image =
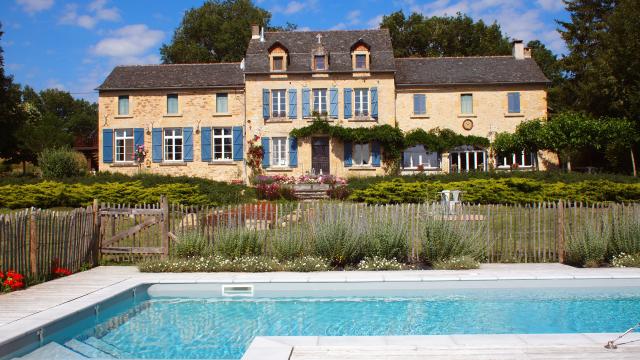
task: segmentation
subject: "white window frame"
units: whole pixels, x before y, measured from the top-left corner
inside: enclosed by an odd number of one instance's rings
[[[487,153],[485,150],[468,148],[466,149],[456,150],[449,152],[450,166],[450,171],[453,172],[453,164],[454,157],[456,158],[458,167],[455,171],[459,173],[463,172],[480,171],[487,171]],[[464,160],[466,167],[465,169],[461,169],[462,160]],[[479,161],[479,154],[482,154],[482,162]],[[468,165],[474,164],[472,168]],[[479,165],[483,166],[479,169]]]
[[[497,169],[511,169],[512,165],[513,164],[517,163],[519,168],[529,169],[534,167],[535,162],[534,153],[530,152],[526,152],[523,150],[519,153],[513,153],[508,156],[511,157],[511,163],[510,165],[507,160],[509,158],[506,156],[499,156],[497,159]],[[530,163],[529,165],[524,165],[528,156]]]
[[[135,147],[134,132],[134,128],[125,128],[123,129],[114,129],[114,139],[115,157],[114,161],[117,163],[130,163],[134,162]],[[130,154],[127,150],[127,140],[131,140]],[[122,149],[122,159],[119,155],[121,154],[120,149]]]
[[[317,88],[313,90],[313,111],[321,115],[325,115],[328,114],[327,93],[327,88]],[[324,106],[324,111],[323,109]]]
[[[421,94],[415,94],[412,96],[413,104],[413,115],[419,116],[423,116],[427,115],[427,98],[426,94],[419,93]],[[424,99],[424,112],[416,113],[415,110],[416,106],[415,102],[416,98],[416,95],[421,98]]]
[[[271,140],[271,165],[274,167],[284,167],[288,166],[288,137],[273,137]]]
[[[184,133],[182,128],[164,128],[163,131],[163,160],[166,162],[184,162]],[[180,145],[175,145],[179,139],[180,141]],[[169,146],[172,146],[172,151],[169,151]],[[176,151],[178,147],[181,151]]]
[[[460,113],[462,114],[469,115],[474,114],[473,94],[471,93],[464,93],[460,95]],[[463,105],[463,98],[467,97],[467,96],[470,98],[471,102],[471,107],[470,112],[464,112]]]
[[[233,132],[231,127],[213,127],[212,130],[212,144],[211,142],[212,150],[212,162],[220,161],[225,162],[233,160]],[[216,140],[221,140],[221,147],[220,158],[216,158]],[[225,151],[225,140],[228,140],[228,144],[230,145],[230,152]],[[229,134],[225,134],[225,130],[227,130]],[[220,134],[216,134],[217,131]]]
[[[409,166],[405,166],[405,160],[403,155],[402,164],[404,169],[413,170],[417,169],[419,165],[423,165],[425,170],[435,170],[440,168],[440,157],[438,153],[433,151],[429,151],[422,145],[417,145],[410,148],[405,149],[405,153],[413,154],[417,154],[418,158],[415,164],[414,161],[414,157],[410,156]],[[422,150],[417,149],[417,148],[421,147],[423,148],[425,158],[432,157],[435,153],[436,164],[427,164],[426,166],[423,157]],[[412,149],[416,149],[418,150],[411,151]]]
[[[271,91],[271,100],[272,104],[271,105],[272,117],[277,118],[282,118],[286,117],[287,113],[286,108],[286,90],[282,89],[276,89]]]
[[[369,89],[365,88],[355,88],[354,91],[354,116],[359,117],[370,117],[369,106]]]
[[[130,113],[131,112],[130,107],[130,96],[128,95],[119,95],[118,98],[117,111],[119,116],[128,116]],[[126,99],[127,103],[127,112],[125,113],[121,113],[120,110],[120,101]]]
[[[229,93],[216,93],[216,113],[221,114],[225,114],[229,113]],[[220,97],[226,97],[226,111],[220,111],[218,104],[218,98]]]
[[[372,166],[372,156],[371,147],[370,143],[365,143],[363,144],[353,144],[353,149],[352,153],[353,165],[356,166]],[[368,154],[368,157],[363,155]]]

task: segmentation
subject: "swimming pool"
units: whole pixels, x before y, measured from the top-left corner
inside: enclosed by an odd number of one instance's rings
[[[71,319],[44,334],[42,345],[55,344],[57,351],[67,349],[87,357],[175,359],[240,359],[255,336],[378,336],[401,335],[478,334],[614,333],[625,331],[640,314],[640,287],[637,281],[618,280],[605,282],[556,280],[557,281],[441,282],[436,284],[406,283],[236,284],[232,286],[221,284],[153,284],[139,287]],[[5,357],[12,357],[33,350],[32,346]]]

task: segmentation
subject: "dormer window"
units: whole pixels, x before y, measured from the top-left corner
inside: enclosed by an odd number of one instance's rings
[[[283,56],[274,56],[273,59],[273,70],[276,71],[283,71],[284,69],[284,60]]]
[[[368,71],[370,66],[370,48],[368,44],[361,39],[353,45],[351,49],[352,57],[352,66],[355,71]]]
[[[358,69],[367,69],[367,61],[366,63],[367,55],[365,54],[356,54],[355,57],[355,68]]]
[[[276,41],[269,49],[270,67],[272,72],[283,72],[287,70],[287,61],[288,51],[283,45]]]
[[[314,69],[322,71],[322,70],[326,70],[326,61],[325,55],[315,55],[314,58]]]

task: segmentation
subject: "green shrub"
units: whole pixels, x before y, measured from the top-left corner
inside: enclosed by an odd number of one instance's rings
[[[477,260],[470,256],[463,256],[455,257],[444,260],[437,261],[432,264],[432,268],[436,270],[456,270],[477,269],[480,267],[480,263]]]
[[[49,148],[51,149],[46,149],[38,155],[38,164],[41,170],[43,177],[47,179],[56,179],[81,176],[85,174],[87,170],[87,163],[83,154],[67,148]]]
[[[621,268],[628,267],[640,267],[640,253],[630,254],[622,253],[617,255],[613,256],[611,263],[612,266]]]
[[[214,250],[215,254],[231,259],[240,258],[246,256],[259,256],[264,254],[264,240],[261,233],[257,231],[241,228],[222,228],[219,232],[217,237],[214,237]]]
[[[331,266],[328,260],[320,257],[312,256],[305,256],[303,257],[294,259],[287,261],[282,264],[282,271],[306,272],[325,271],[331,270]]]
[[[611,253],[616,254],[624,253],[627,254],[635,254],[640,253],[640,219],[636,213],[635,216],[620,216],[617,214],[613,216],[610,244],[610,249]]]
[[[365,235],[367,240],[370,244],[371,252],[364,255],[372,256],[390,260],[394,259],[401,262],[405,262],[408,257],[408,236],[407,229],[402,222],[381,221],[383,222],[374,221],[367,225],[370,226]]]
[[[599,221],[594,223],[589,223],[577,224],[575,228],[569,229],[565,252],[565,263],[575,266],[593,267],[597,267],[604,263],[607,253],[607,245],[611,235],[610,229],[606,222]]]
[[[291,260],[302,256],[308,253],[306,242],[299,240],[297,236],[284,231],[279,233],[277,237],[275,236],[275,232],[271,232],[270,240],[269,243],[273,256],[280,260]],[[309,234],[305,230],[304,234]],[[300,231],[297,228],[295,232]]]
[[[420,256],[423,261],[429,265],[448,260],[465,256],[478,260],[484,255],[484,244],[482,241],[482,226],[472,230],[471,226],[464,226],[470,222],[467,222],[428,218],[424,220],[424,224],[422,228],[421,239],[422,246]]]
[[[312,234],[315,254],[319,256],[330,260],[332,265],[341,266],[358,263],[371,251],[370,244],[366,236],[362,236],[354,229],[352,225],[341,220],[334,221],[320,221],[312,225]]]
[[[408,269],[408,266],[400,262],[394,258],[390,259],[375,256],[373,257],[367,257],[358,263],[357,270],[370,271],[396,270],[401,270]]]
[[[196,231],[191,231],[179,236],[178,235],[178,240],[175,244],[173,250],[175,256],[179,258],[201,257],[209,255],[212,251],[205,236]]]

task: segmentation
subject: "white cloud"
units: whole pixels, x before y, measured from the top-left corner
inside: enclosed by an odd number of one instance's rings
[[[358,24],[360,21],[361,15],[361,11],[357,10],[352,10],[354,11],[350,11],[347,15],[347,21],[351,24]]]
[[[565,7],[565,5],[562,0],[537,0],[538,3],[544,10],[556,12],[563,10]]]
[[[145,24],[135,24],[126,26],[111,32],[108,37],[100,41],[91,49],[91,53],[97,56],[108,57],[120,64],[145,63],[158,63],[160,59],[157,54],[148,54],[148,51],[158,46],[164,37],[163,31],[150,29]]]
[[[22,7],[24,11],[30,14],[34,14],[34,13],[49,9],[54,5],[54,0],[16,0],[16,3]]]
[[[380,27],[380,23],[382,22],[383,15],[378,15],[367,21],[366,25],[367,23],[368,28],[372,29],[376,29]]]
[[[79,8],[77,4],[67,4],[65,8],[65,14],[59,19],[59,23],[69,25],[79,26],[88,29],[92,29],[101,21],[108,21],[115,22],[121,19],[119,10],[115,7],[107,7],[107,0],[96,0],[87,5],[86,7],[88,11],[87,13],[80,14],[78,10]]]
[[[297,31],[311,31],[311,28],[307,26],[303,26],[305,27],[300,27],[295,30]]]
[[[347,28],[347,24],[343,23],[345,22],[341,22],[329,28],[329,30],[343,30]]]
[[[273,13],[281,13],[287,15],[291,15],[299,12],[303,10],[310,10],[315,8],[317,0],[308,0],[300,1],[295,0],[288,2],[286,6],[275,6],[272,10]]]
[[[64,90],[66,89],[64,85],[57,79],[51,78],[52,79],[48,79],[46,83],[46,88],[58,89],[59,90]]]

